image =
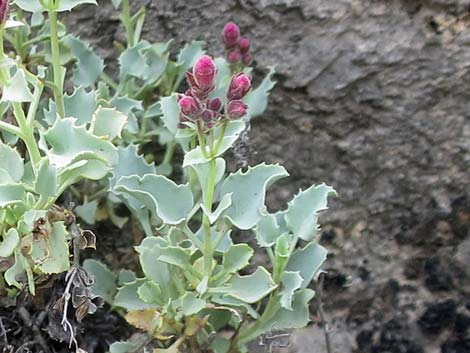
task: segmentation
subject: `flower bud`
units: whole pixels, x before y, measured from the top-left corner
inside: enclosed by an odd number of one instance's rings
[[[229,85],[227,96],[228,100],[238,100],[244,97],[248,92],[251,88],[251,79],[243,72],[233,76]]]
[[[250,41],[248,38],[244,37],[240,39],[239,43],[239,47],[242,54],[248,53],[250,49]]]
[[[200,112],[200,107],[196,99],[190,96],[185,96],[179,100],[179,106],[182,114],[186,116],[191,117],[195,115]]]
[[[193,68],[193,73],[195,82],[196,82],[199,89],[204,90],[210,89],[214,84],[214,80],[217,70],[216,66],[214,62],[210,56],[204,55],[196,62]]]
[[[0,25],[3,25],[7,19],[8,15],[9,5],[9,0],[0,0]]]
[[[222,33],[223,40],[226,47],[229,48],[234,46],[237,45],[240,35],[240,30],[238,26],[234,23],[230,22],[225,25],[225,26]]]
[[[244,54],[243,53],[242,60],[243,64],[247,66],[251,65],[253,61],[253,57],[249,52]]]
[[[230,50],[227,54],[227,60],[230,64],[234,64],[240,61],[241,57],[240,53],[237,50],[233,49],[235,50]]]
[[[218,116],[218,113],[215,112],[210,110],[204,110],[202,113],[202,120],[204,124],[204,126],[208,129],[210,129],[216,125]]]
[[[216,97],[216,98],[211,99],[207,104],[208,109],[215,112],[220,112],[220,111],[222,107],[222,101],[220,98]]]
[[[228,103],[227,110],[227,114],[229,118],[233,120],[238,119],[244,116],[247,112],[248,107],[243,101],[239,100],[233,100]]]

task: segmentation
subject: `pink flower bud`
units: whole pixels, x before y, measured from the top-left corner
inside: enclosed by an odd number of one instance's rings
[[[222,107],[222,101],[220,98],[216,97],[216,98],[211,99],[207,104],[208,109],[215,112],[220,112],[220,111]]]
[[[202,113],[202,120],[204,124],[204,126],[208,129],[210,129],[216,125],[219,114],[214,111],[208,110],[204,110]]]
[[[229,85],[227,96],[228,100],[238,100],[244,97],[248,92],[251,88],[251,79],[243,72],[233,76]]]
[[[196,82],[199,89],[204,90],[210,89],[214,84],[214,79],[217,72],[217,69],[215,64],[211,57],[204,55],[196,62],[193,68],[193,73],[195,82]]]
[[[238,50],[232,49],[234,50],[230,50],[227,54],[227,60],[230,64],[234,64],[240,61],[241,57],[240,52],[239,54]]]
[[[0,0],[0,24],[4,24],[7,19],[8,15],[9,5],[8,0]]]
[[[233,120],[238,119],[244,116],[247,112],[248,107],[243,101],[239,100],[233,100],[228,103],[227,110],[227,114],[229,118]]]
[[[183,114],[186,116],[191,117],[199,113],[200,111],[200,106],[195,98],[194,98],[190,96],[185,96],[179,100],[179,104],[182,115]]]
[[[239,43],[239,47],[242,54],[249,52],[250,48],[250,40],[248,38],[244,37],[240,39]]]
[[[243,53],[242,60],[243,64],[247,66],[251,65],[253,61],[253,57],[249,52],[244,54]]]
[[[238,26],[234,23],[230,22],[225,25],[225,26],[222,33],[223,40],[225,44],[226,47],[229,48],[235,46],[238,42],[240,35],[240,30]]]

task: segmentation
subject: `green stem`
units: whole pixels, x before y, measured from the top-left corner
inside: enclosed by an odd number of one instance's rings
[[[118,85],[110,76],[105,73],[102,73],[100,77],[100,78],[112,88],[116,91],[118,90]]]
[[[21,103],[16,102],[12,103],[15,117],[18,123],[20,131],[19,137],[23,139],[29,154],[33,166],[37,165],[41,158],[41,157],[37,143],[35,139],[32,124],[28,124]]]
[[[176,142],[174,141],[172,141],[167,144],[165,153],[164,158],[162,164],[170,164],[173,158],[174,153],[176,148]]]
[[[201,151],[203,155],[206,159],[209,159],[210,156],[207,153],[206,146],[206,142],[204,132],[203,132],[198,129],[197,133],[198,135],[199,143],[201,150]]]
[[[213,252],[214,248],[212,242],[211,226],[208,215],[204,214],[203,218],[204,240],[204,273],[209,279],[212,271]],[[216,162],[214,158],[209,161],[209,171],[207,187],[204,199],[204,204],[206,208],[209,212],[212,212],[212,206],[215,188],[216,166]]]
[[[21,130],[17,127],[11,124],[1,121],[0,122],[0,130],[3,130],[20,137],[21,133]]]
[[[130,11],[129,0],[123,0],[123,6],[122,21],[125,28],[126,29],[127,43],[128,48],[133,47],[135,43],[134,42],[134,36],[132,28]]]
[[[214,149],[214,154],[218,154],[217,153],[221,145],[228,125],[228,121],[226,120],[225,120],[222,125],[222,127],[219,135],[215,146]]]
[[[48,12],[49,14],[50,30],[51,38],[50,36],[52,59],[54,82],[55,87],[54,90],[54,98],[57,108],[58,113],[61,118],[65,117],[65,112],[63,96],[63,83],[61,71],[60,52],[59,46],[58,29],[58,25],[57,12],[52,10]]]

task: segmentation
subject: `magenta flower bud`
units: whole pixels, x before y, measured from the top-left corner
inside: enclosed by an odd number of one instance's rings
[[[243,101],[239,100],[233,100],[228,103],[227,110],[227,114],[229,118],[233,120],[238,119],[244,116],[247,112],[248,107]]]
[[[248,53],[250,49],[250,41],[248,38],[244,37],[240,39],[239,43],[239,47],[242,54]]]
[[[204,90],[210,89],[214,85],[214,81],[217,70],[216,66],[214,62],[210,56],[204,55],[196,62],[193,68],[193,73],[195,82],[196,82],[199,89]]]
[[[222,101],[220,98],[216,97],[216,98],[211,99],[207,104],[208,109],[215,112],[220,112],[220,111],[222,107]]]
[[[247,66],[251,65],[253,61],[253,57],[249,52],[244,54],[243,53],[242,60],[243,64]]]
[[[200,112],[200,107],[196,99],[190,96],[185,96],[179,100],[179,104],[182,115],[183,114],[189,117],[193,116],[198,113]]]
[[[223,40],[224,42],[226,47],[229,48],[234,46],[238,44],[238,42],[240,35],[240,30],[238,26],[234,23],[230,22],[225,25],[225,26],[222,33]]]
[[[230,64],[234,64],[240,61],[241,57],[241,56],[237,49],[236,51],[234,48],[234,50],[230,50],[227,54],[227,60]]]
[[[243,72],[233,76],[229,85],[227,96],[228,100],[238,100],[244,97],[248,92],[251,88],[251,80],[248,75]]]
[[[0,24],[2,24],[3,25],[7,19],[8,16],[9,6],[8,0],[0,0]]]

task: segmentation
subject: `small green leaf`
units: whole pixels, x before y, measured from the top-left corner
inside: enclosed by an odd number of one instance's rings
[[[176,135],[178,130],[178,126],[180,119],[180,110],[177,99],[177,95],[173,93],[173,95],[166,97],[161,98],[160,102],[161,108],[163,114],[162,119],[166,128],[170,131],[172,135]]]
[[[272,78],[275,73],[274,67],[271,67],[269,72],[258,87],[247,94],[247,95],[243,100],[248,106],[248,113],[250,117],[255,117],[263,114],[267,107],[269,93],[272,89],[276,83]]]
[[[306,327],[310,320],[309,303],[314,296],[314,291],[307,289],[301,289],[295,295],[292,304],[292,310],[281,308],[272,319],[267,322],[265,326],[265,332],[272,330],[279,330],[301,328]]]
[[[19,182],[23,176],[24,172],[24,167],[23,160],[19,154],[16,149],[14,149],[0,141],[0,170],[4,171],[4,175],[2,172],[2,178],[0,178],[0,184],[15,182]],[[4,180],[8,178],[7,175],[9,180]]]
[[[40,241],[36,241],[33,246],[33,253],[32,257],[39,263],[35,266],[43,272],[47,274],[55,274],[64,272],[68,270],[70,266],[68,241],[69,235],[65,227],[63,222],[57,222],[52,225],[53,226],[47,239],[41,239]],[[42,254],[39,256],[34,256],[37,254]]]
[[[209,175],[209,170],[210,170],[208,162],[204,163],[192,165],[192,167],[196,172],[201,186],[202,185],[208,185]],[[222,179],[224,175],[226,167],[226,161],[222,158],[216,158],[215,163],[215,169],[216,169],[214,182],[216,186]],[[204,197],[207,191],[204,187],[202,190]]]
[[[91,130],[94,135],[99,136],[105,136],[112,140],[117,137],[121,137],[121,132],[123,128],[127,121],[127,116],[122,113],[114,108],[107,108],[99,107],[96,111],[93,116],[90,130]]]
[[[303,279],[302,288],[305,288],[309,285],[315,274],[320,268],[321,264],[326,260],[327,254],[327,250],[323,247],[315,243],[310,243],[302,249],[298,249],[292,254],[286,267],[286,271],[299,272]]]
[[[174,302],[174,306],[181,309],[181,313],[185,316],[189,316],[194,315],[198,313],[205,308],[206,304],[204,300],[197,298],[195,294],[191,292],[186,292],[183,296]]]
[[[57,191],[57,171],[55,166],[49,164],[49,160],[45,157],[41,162],[38,170],[34,186],[35,191],[40,195],[41,199],[47,202],[50,198],[56,195]]]
[[[319,227],[317,223],[318,217],[318,213],[323,210],[327,209],[327,199],[329,195],[337,195],[333,188],[324,184],[316,186],[312,186],[306,190],[298,193],[289,204],[289,206],[285,214],[286,223],[290,231],[291,231],[305,241],[311,241],[319,231]]]
[[[276,216],[270,213],[262,215],[259,221],[254,230],[258,244],[262,247],[270,247],[274,245],[277,239],[280,235],[281,231],[276,219]]]
[[[184,185],[178,185],[164,176],[148,174],[141,178],[137,176],[124,177],[120,178],[115,188],[117,192],[133,196],[137,199],[166,224],[172,225],[176,225],[185,220],[193,208],[194,203],[192,193],[188,184]]]
[[[83,264],[84,269],[90,274],[94,277],[94,283],[92,289],[93,294],[98,295],[104,299],[108,303],[113,304],[114,298],[117,291],[117,276],[112,272],[102,263],[96,260],[92,259],[86,259]]]
[[[162,247],[160,250],[160,254],[157,259],[162,262],[170,264],[178,267],[184,270],[191,266],[190,262],[191,256],[189,252],[177,246],[170,246],[166,247]]]
[[[165,297],[164,297],[160,286],[152,280],[148,280],[138,288],[138,294],[141,299],[146,303],[155,305],[159,306],[163,306],[165,303]]]
[[[117,293],[115,297],[114,304],[116,306],[122,307],[128,310],[142,310],[156,307],[155,305],[146,303],[142,300],[138,294],[139,287],[143,285],[147,281],[144,279],[137,279],[136,281],[124,284],[123,286],[119,288]]]
[[[11,79],[8,85],[3,88],[3,92],[2,99],[3,102],[20,102],[18,103],[26,102],[30,102],[34,99],[31,93],[26,80],[24,71],[22,69],[18,69],[14,75]]]
[[[70,47],[73,56],[76,60],[73,79],[76,85],[86,87],[93,86],[103,72],[104,68],[103,60],[94,53],[88,44],[71,35],[67,35],[63,40],[66,45]]]
[[[232,205],[223,213],[238,229],[247,230],[252,228],[260,221],[265,209],[265,199],[266,189],[274,182],[289,175],[284,168],[278,165],[271,165],[261,164],[252,168],[250,167],[245,173],[240,170],[237,173],[231,174],[226,178],[221,188],[221,195],[232,193]]]
[[[224,254],[223,261],[223,266],[225,271],[229,273],[235,273],[249,265],[249,261],[253,255],[254,251],[249,245],[245,244],[237,244],[231,246],[228,251]]]
[[[90,123],[93,115],[96,110],[97,106],[96,99],[96,91],[90,90],[92,91],[88,92],[82,87],[80,87],[75,89],[72,95],[65,95],[64,98],[65,115],[68,117],[73,117],[77,119],[77,125],[81,125],[83,124]]]
[[[0,184],[0,208],[8,207],[9,206],[20,203],[24,200],[26,191],[24,185],[20,184],[6,184],[4,185]]]
[[[219,292],[243,301],[250,304],[255,303],[259,301],[268,295],[277,288],[277,287],[268,271],[263,267],[259,267],[253,274],[245,276],[235,275],[229,280],[227,287],[216,290]]]
[[[25,264],[27,264],[27,261],[21,253],[21,249],[20,251],[19,249],[14,252],[15,256],[15,260],[14,265],[7,269],[7,270],[4,275],[5,281],[6,281],[8,285],[17,287],[17,288],[21,289],[22,285],[17,281],[17,276],[21,275],[26,271]]]
[[[12,255],[19,244],[20,242],[20,238],[18,233],[16,229],[14,228],[10,228],[6,234],[4,235],[3,240],[0,244],[0,257],[6,258]]]
[[[85,203],[76,207],[75,210],[76,214],[87,223],[92,225],[95,224],[96,220],[96,214],[98,207],[99,202],[98,200],[94,200],[90,202],[85,202]]]
[[[212,212],[209,211],[205,205],[201,203],[201,208],[203,211],[208,217],[210,224],[214,224],[220,217],[220,216],[227,208],[231,206],[231,194],[227,194],[222,197],[216,209]]]
[[[292,300],[294,296],[294,292],[301,287],[303,280],[299,272],[291,272],[287,271],[282,274],[282,284],[283,288],[281,294],[280,302],[282,307],[288,310],[292,310]]]

